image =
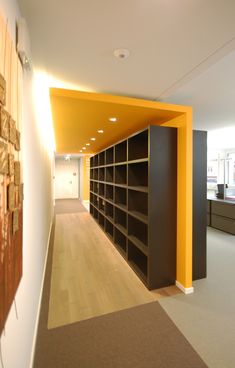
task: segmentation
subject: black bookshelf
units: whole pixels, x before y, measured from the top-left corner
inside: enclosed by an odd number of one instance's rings
[[[127,160],[127,142],[126,140],[120,143],[115,146],[115,163],[119,163],[126,162]]]
[[[99,219],[98,217],[99,224],[104,230],[105,222],[105,218],[100,212],[99,215]]]
[[[119,208],[115,207],[115,217],[114,219],[116,227],[122,232],[122,233],[127,234],[127,215],[126,211],[122,210]]]
[[[99,183],[98,182],[94,182],[93,185],[93,190],[95,194],[98,194],[99,190]]]
[[[105,170],[106,174],[105,178],[106,182],[108,182],[113,183],[114,179],[114,167],[112,166],[107,166]]]
[[[114,237],[114,241],[115,245],[123,256],[126,258],[127,254],[127,239],[125,235],[117,228],[115,226]]]
[[[112,223],[106,219],[105,224],[105,231],[109,237],[109,238],[113,239],[113,237],[114,227]]]
[[[135,190],[130,190],[129,188],[128,193],[128,212],[133,216],[145,222],[146,224],[148,221],[148,194],[143,192],[139,192]]]
[[[98,170],[98,180],[100,181],[104,181],[105,179],[105,171],[104,167],[100,168]]]
[[[177,180],[176,176],[177,158],[177,130],[173,128],[154,126],[150,126],[146,129],[137,133],[97,154],[90,159],[90,213],[101,227],[120,253],[149,289],[164,287],[175,283],[176,274],[176,196]]]
[[[148,130],[145,130],[133,136],[128,139],[128,161],[141,159],[148,158],[149,154],[148,151],[149,147],[149,143],[148,141],[149,137]]]
[[[110,220],[112,222],[113,222],[114,216],[114,209],[113,205],[108,202],[106,202],[105,208],[105,212],[106,218]]]
[[[105,188],[105,184],[103,183],[99,183],[99,195],[102,197],[104,197]]]
[[[131,187],[143,187],[147,188],[148,186],[148,162],[140,162],[138,163],[134,163],[128,164],[128,185]]]
[[[105,151],[104,151],[100,153],[99,152],[98,159],[99,166],[101,166],[105,165]]]
[[[127,209],[127,189],[125,188],[120,187],[116,186],[114,189],[115,195],[115,204],[124,209]]]
[[[127,183],[127,165],[119,165],[115,166],[115,183],[117,184],[121,184],[126,185]]]
[[[106,159],[105,163],[106,165],[113,164],[114,162],[114,147],[111,147],[105,151],[105,155]]]
[[[114,197],[114,189],[113,185],[105,184],[105,198],[110,201],[113,201]]]

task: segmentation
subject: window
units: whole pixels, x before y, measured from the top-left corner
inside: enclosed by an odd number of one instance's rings
[[[231,153],[228,153],[226,159],[226,183],[229,185],[235,186],[235,152]]]
[[[235,151],[221,150],[220,151],[216,150],[212,150],[208,152],[207,175],[207,193],[208,197],[215,197],[218,190],[217,184],[223,184],[226,186],[225,191],[225,196],[235,200]]]

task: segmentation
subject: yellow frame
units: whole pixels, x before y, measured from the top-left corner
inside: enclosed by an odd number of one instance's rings
[[[123,135],[123,138],[137,130],[141,129],[150,124],[174,127],[178,128],[178,152],[177,165],[178,169],[177,176],[177,263],[176,268],[177,270],[176,279],[184,288],[188,288],[192,287],[192,158],[192,107],[167,104],[163,103],[119,96],[58,89],[51,89],[51,97],[70,98],[72,100],[77,99],[81,103],[85,101],[89,102],[88,105],[89,111],[94,110],[93,121],[95,121],[95,116],[98,105],[99,111],[104,111],[104,116],[107,116],[107,111],[110,111],[110,105],[115,106],[115,111],[119,110],[122,115],[124,111],[130,125],[120,125],[119,140]],[[131,111],[137,111],[140,117],[139,121],[131,122]],[[106,146],[115,142],[107,141]],[[153,120],[153,111],[156,118]],[[131,110],[128,117],[128,109]],[[147,119],[148,113],[151,118]],[[56,130],[56,121],[54,121],[55,128]],[[100,149],[105,148],[105,146],[98,148]],[[86,127],[81,128],[86,130]]]

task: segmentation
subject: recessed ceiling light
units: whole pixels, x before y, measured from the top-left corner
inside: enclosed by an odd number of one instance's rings
[[[90,143],[86,143],[86,146],[90,146]]]
[[[116,122],[117,120],[117,118],[115,117],[110,117],[109,120],[111,122]]]
[[[86,149],[85,145],[84,147],[82,147],[83,150],[87,150]]]
[[[101,130],[96,131],[101,134],[104,133],[104,130],[100,129]]]
[[[81,149],[80,152],[83,152]]]
[[[92,141],[95,141],[97,139],[95,138],[91,138]]]

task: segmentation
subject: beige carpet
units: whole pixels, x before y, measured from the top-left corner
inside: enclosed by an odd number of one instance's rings
[[[63,327],[47,331],[41,331],[38,341],[37,346],[34,368],[128,368],[207,368],[205,364],[169,318],[157,301],[148,304],[84,321]]]

